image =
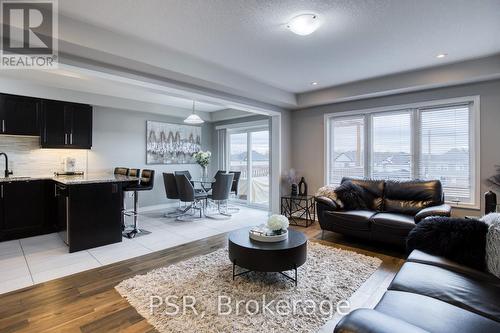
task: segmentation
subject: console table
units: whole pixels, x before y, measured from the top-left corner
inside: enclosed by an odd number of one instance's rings
[[[293,195],[281,196],[281,214],[285,216],[289,219],[291,225],[307,227],[314,223],[316,217],[316,213],[314,196],[304,195],[299,195],[291,196]]]

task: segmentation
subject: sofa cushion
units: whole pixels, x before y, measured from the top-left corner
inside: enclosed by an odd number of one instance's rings
[[[413,333],[429,333],[429,332],[407,322],[371,309],[361,308],[352,311],[348,315],[343,317],[339,323],[335,327],[334,333],[392,333],[396,332]]]
[[[415,225],[413,217],[408,215],[391,213],[378,213],[372,217],[371,235],[371,239],[375,241],[382,242],[395,245],[403,249],[406,245],[406,238],[409,232]]]
[[[494,280],[486,281],[483,279],[460,273],[436,266],[412,262],[407,262],[403,266],[394,279],[388,289],[423,295],[436,299],[500,322],[500,280]]]
[[[332,217],[328,220],[337,227],[344,229],[352,230],[369,231],[371,223],[370,218],[377,212],[362,210],[356,210],[354,211],[326,211],[324,215]]]
[[[425,181],[417,181],[386,181],[384,195],[384,210],[388,212],[392,212],[410,215],[414,215],[422,209],[432,206],[439,205],[443,202],[443,194],[441,182],[437,180]]]
[[[478,280],[483,280],[489,282],[494,282],[498,280],[495,276],[486,272],[481,271],[468,266],[463,265],[451,260],[444,257],[429,254],[425,252],[418,250],[413,250],[407,259],[407,262],[412,262],[436,266],[452,271],[462,274],[470,276]]]
[[[408,215],[393,213],[378,213],[371,217],[373,224],[373,229],[382,230],[386,230],[391,233],[395,233],[406,236],[415,226],[414,217]]]
[[[482,333],[491,332],[500,332],[500,323],[448,303],[426,296],[406,292],[396,291],[387,291],[375,309],[383,313],[407,322],[430,332]]]
[[[334,202],[334,203],[337,207],[341,209],[343,208],[343,204],[335,192],[335,190],[336,186],[330,185],[326,185],[320,188],[319,188],[315,195],[316,198],[323,197],[327,198]]]
[[[376,180],[356,178],[344,177],[341,182],[342,183],[349,181],[363,188],[367,193],[365,198],[366,204],[369,210],[379,211],[383,211],[383,197],[384,193],[385,181],[383,180]]]

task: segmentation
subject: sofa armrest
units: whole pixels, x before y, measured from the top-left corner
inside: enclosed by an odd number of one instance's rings
[[[421,210],[414,216],[415,223],[417,223],[424,219],[428,217],[435,216],[450,217],[451,215],[451,206],[447,204],[443,204],[441,205],[428,207]]]
[[[337,210],[338,208],[338,207],[337,203],[333,200],[324,196],[316,196],[315,199],[316,202],[321,204],[324,205],[327,210]]]
[[[401,320],[371,309],[358,309],[353,311],[342,319],[337,325],[334,330],[334,333],[392,333],[396,332],[415,333],[430,333],[405,321]]]

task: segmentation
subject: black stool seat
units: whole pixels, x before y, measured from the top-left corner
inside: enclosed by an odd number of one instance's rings
[[[125,187],[125,191],[133,192],[138,191],[148,191],[153,189],[153,184],[152,182],[144,186],[142,183],[132,184],[129,185]]]

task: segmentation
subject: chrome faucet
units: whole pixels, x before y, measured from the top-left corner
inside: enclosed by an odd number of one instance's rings
[[[8,176],[13,174],[13,172],[11,171],[9,171],[8,166],[8,157],[6,153],[2,152],[0,152],[0,156],[2,156],[3,155],[5,159],[5,168],[4,177],[10,177]]]

